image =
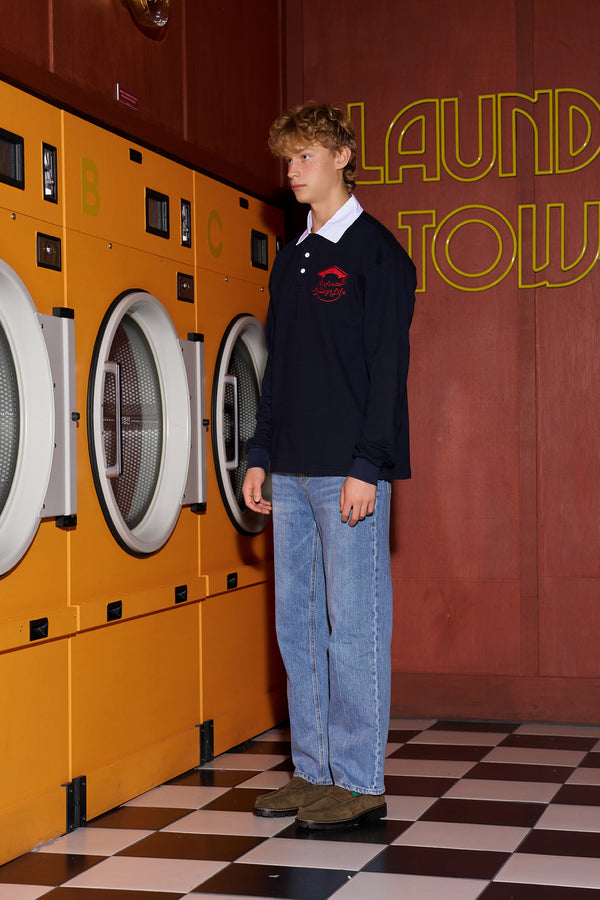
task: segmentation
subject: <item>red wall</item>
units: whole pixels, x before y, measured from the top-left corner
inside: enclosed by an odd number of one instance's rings
[[[311,0],[288,4],[302,24],[303,78],[290,83],[289,102],[324,98],[349,108],[359,132],[363,166],[357,196],[412,251],[421,276],[412,336],[410,392],[414,476],[395,490],[392,543],[395,607],[393,710],[395,714],[598,721],[600,697],[600,462],[598,424],[600,416],[600,316],[597,305],[600,202],[600,85],[595,77],[600,22],[596,0],[580,0],[571,8],[554,0],[471,0],[365,3],[348,0],[343,10]],[[546,204],[556,204],[549,225],[549,266],[545,266]],[[590,203],[586,246],[583,235],[584,202]],[[456,160],[454,109],[458,110],[459,164]],[[565,236],[561,239],[560,212],[565,211]],[[482,108],[480,154],[478,97]]]
[[[168,26],[153,35],[137,26],[124,0],[23,0],[17,4],[3,4],[0,38],[0,75],[88,116],[146,144],[269,199],[276,195],[279,169],[266,147],[267,127],[280,110],[282,93],[281,0],[261,0],[261,14],[243,0],[217,0],[208,4],[190,0],[173,0]],[[137,97],[136,110],[116,101],[117,82]]]

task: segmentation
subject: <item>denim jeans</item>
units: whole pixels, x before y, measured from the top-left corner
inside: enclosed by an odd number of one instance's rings
[[[339,498],[344,477],[272,476],[275,565],[277,638],[287,674],[292,754],[296,775],[316,784],[334,783],[347,789],[372,795],[384,792],[383,769],[389,723],[391,666],[392,598],[389,546],[390,483],[379,481],[374,513],[353,526],[341,522]]]

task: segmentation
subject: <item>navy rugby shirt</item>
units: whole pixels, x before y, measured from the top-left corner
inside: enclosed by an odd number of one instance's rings
[[[270,300],[266,326],[268,355],[254,437],[247,443],[249,467],[258,466],[275,473],[323,476],[350,476],[375,484],[380,477],[387,480],[410,477],[409,433],[406,384],[409,360],[409,328],[413,313],[416,278],[414,264],[389,230],[361,208],[353,195],[319,233],[310,233],[310,224],[297,243],[288,244],[275,258],[269,284]]]

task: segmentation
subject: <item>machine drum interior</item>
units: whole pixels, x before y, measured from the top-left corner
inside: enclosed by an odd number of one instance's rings
[[[18,385],[16,371],[11,351],[5,331],[0,324],[0,515],[3,510],[9,495],[14,478],[18,455],[20,428],[20,413]]]
[[[163,437],[163,419],[160,380],[151,348],[141,328],[130,315],[124,315],[117,329],[109,353],[110,360],[118,364],[120,371],[120,389],[121,409],[116,411],[117,393],[115,378],[107,374],[104,383],[103,406],[103,440],[106,465],[112,465],[117,457],[117,423],[120,418],[121,461],[120,472],[110,482],[116,503],[127,526],[131,529],[136,528],[145,516],[156,490],[161,464]]]
[[[229,472],[234,495],[241,508],[245,508],[242,488],[248,465],[246,443],[253,435],[256,423],[256,415],[259,399],[259,387],[255,370],[251,355],[241,336],[234,345],[227,373],[237,378],[237,414],[238,418],[237,451],[239,462],[238,466]],[[234,392],[231,385],[226,385],[224,404],[224,434],[228,458],[233,457],[236,449],[233,445],[235,438],[234,417],[236,413],[233,408]]]

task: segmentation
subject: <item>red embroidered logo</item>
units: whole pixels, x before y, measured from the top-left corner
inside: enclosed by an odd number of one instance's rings
[[[332,302],[337,300],[345,294],[345,286],[348,276],[345,272],[336,266],[334,266],[318,273],[319,281],[313,292],[314,296],[324,302]]]

